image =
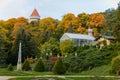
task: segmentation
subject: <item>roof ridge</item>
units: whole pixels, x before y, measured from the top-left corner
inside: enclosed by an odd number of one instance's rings
[[[89,34],[85,34],[75,33],[66,33],[69,34],[80,35],[87,35]]]

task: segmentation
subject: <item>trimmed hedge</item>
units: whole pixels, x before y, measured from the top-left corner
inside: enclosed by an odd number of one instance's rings
[[[45,71],[45,67],[43,62],[42,59],[39,59],[36,64],[34,68],[34,71],[39,72],[44,72]]]
[[[31,69],[30,64],[28,61],[29,60],[25,60],[22,66],[22,70],[27,71]]]
[[[65,74],[66,72],[66,70],[61,57],[59,57],[54,65],[52,70],[54,74]]]
[[[12,64],[9,64],[7,70],[9,71],[13,71],[14,70]]]
[[[112,63],[111,61],[112,67],[112,71],[118,75],[120,75],[120,55],[112,59]]]

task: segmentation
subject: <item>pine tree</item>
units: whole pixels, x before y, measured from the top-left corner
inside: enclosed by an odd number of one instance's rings
[[[27,71],[31,69],[30,64],[28,61],[29,60],[25,60],[22,66],[22,70]]]
[[[44,64],[42,60],[43,59],[39,59],[36,64],[34,70],[34,71],[39,72],[44,72],[45,70]]]
[[[63,58],[59,57],[55,64],[56,65],[54,65],[52,70],[54,74],[65,74],[66,72],[65,66],[64,65],[62,61],[62,59]]]
[[[120,75],[120,55],[116,56],[118,57],[113,58],[111,63],[112,65],[112,71],[118,75]]]
[[[13,71],[14,70],[12,64],[9,64],[7,70],[9,71]]]

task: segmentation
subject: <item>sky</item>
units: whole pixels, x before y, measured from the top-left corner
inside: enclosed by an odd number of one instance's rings
[[[117,5],[120,0],[0,0],[0,20],[6,20],[12,18],[22,17],[29,18],[29,17],[31,14],[34,8],[36,8],[38,11],[41,17],[42,20],[42,18],[51,17],[55,19],[62,19],[64,15],[68,13],[72,13],[76,15],[77,15],[84,12],[90,14],[99,12],[103,12],[108,9],[110,8],[114,8],[116,9],[118,5]]]

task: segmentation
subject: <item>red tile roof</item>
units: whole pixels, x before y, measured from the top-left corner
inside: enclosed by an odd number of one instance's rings
[[[31,15],[31,16],[35,16],[40,17],[39,13],[38,12],[36,9],[34,9]]]

